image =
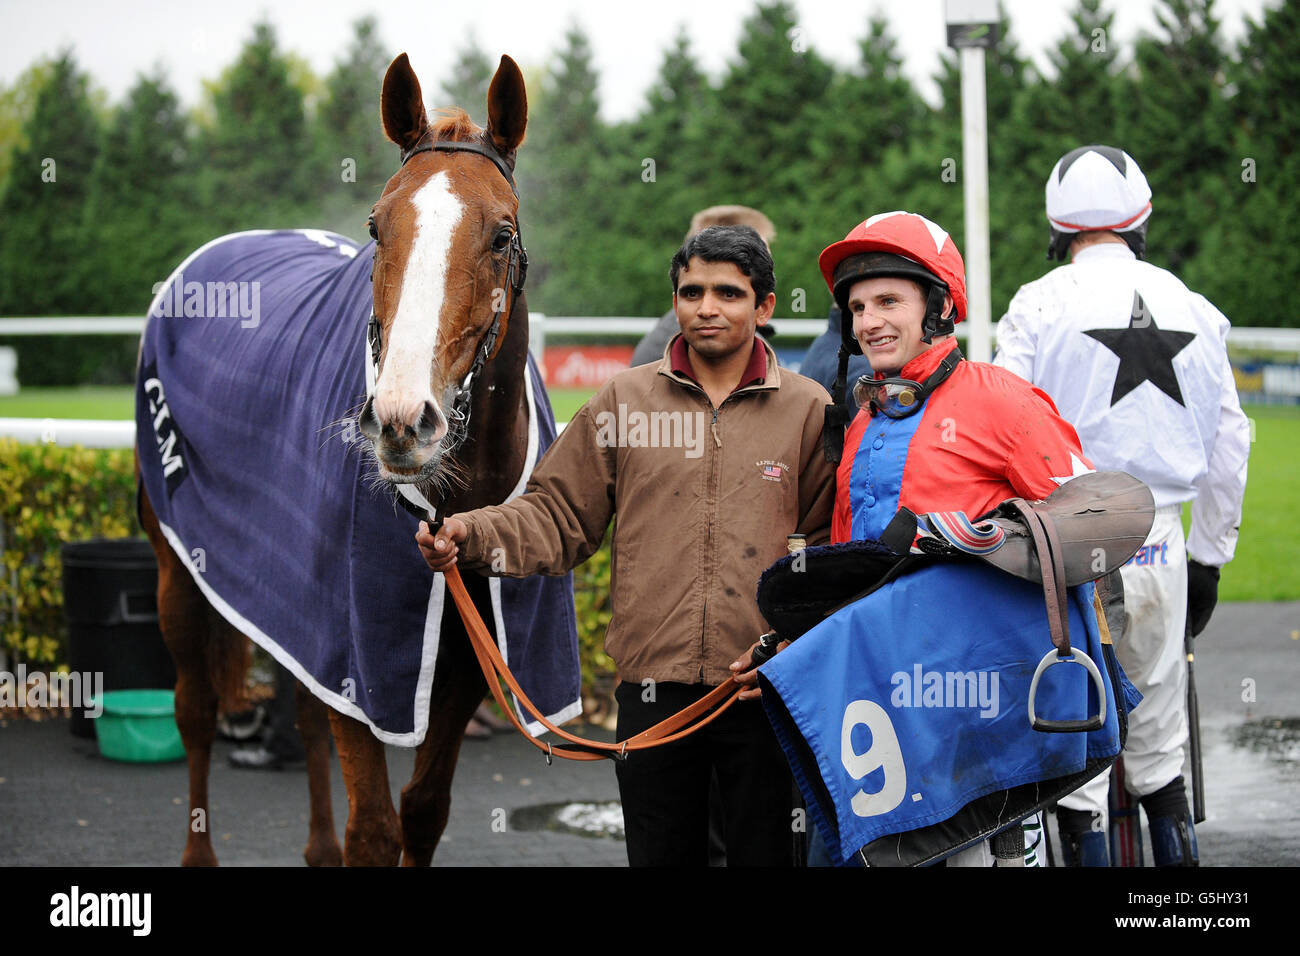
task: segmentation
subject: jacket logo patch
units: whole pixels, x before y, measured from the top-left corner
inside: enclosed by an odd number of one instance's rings
[[[763,460],[756,463],[760,470],[762,479],[771,481],[780,482],[789,466],[782,462],[767,460]]]

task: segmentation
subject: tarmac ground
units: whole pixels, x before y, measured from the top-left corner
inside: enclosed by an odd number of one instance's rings
[[[1300,639],[1300,603],[1222,605],[1197,643],[1195,665],[1202,725],[1208,818],[1197,829],[1202,866],[1294,866],[1300,863]],[[71,736],[67,720],[35,721],[0,719],[0,866],[177,866],[188,825],[186,764],[125,764],[102,759],[94,741]],[[600,821],[616,820],[617,785],[609,762],[547,762],[538,752],[512,733],[464,743],[454,783],[450,822],[434,860],[434,866],[626,866],[625,846],[615,835],[583,835],[556,822],[559,808]],[[305,770],[251,772],[231,769],[225,759],[233,744],[217,741],[212,762],[210,819],[216,851],[223,866],[301,866],[308,816]],[[394,796],[410,776],[415,751],[389,747],[388,763]],[[336,763],[332,771],[335,825],[341,840],[347,812],[346,796]]]

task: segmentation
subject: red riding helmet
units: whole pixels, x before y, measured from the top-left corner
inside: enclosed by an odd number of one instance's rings
[[[852,317],[847,306],[848,293],[853,284],[863,279],[881,277],[901,277],[915,280],[928,290],[926,317],[923,324],[927,343],[936,334],[950,334],[954,319],[942,317],[942,297],[945,292],[952,297],[956,321],[963,321],[967,307],[963,260],[949,234],[936,224],[920,215],[901,210],[874,215],[853,228],[844,239],[825,248],[819,258],[820,269],[841,310],[843,343],[851,353],[860,354],[860,348],[852,334]]]

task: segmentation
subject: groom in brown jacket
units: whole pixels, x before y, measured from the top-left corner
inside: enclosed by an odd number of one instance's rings
[[[771,317],[775,304],[773,264],[765,243],[751,228],[713,226],[688,239],[672,260],[670,275],[681,333],[670,341],[661,362],[629,369],[610,379],[570,422],[535,469],[524,494],[505,504],[448,517],[435,540],[423,523],[416,542],[434,571],[451,566],[509,576],[565,573],[594,553],[613,518],[611,613],[605,647],[619,669],[617,738],[626,739],[671,715],[731,676],[733,666],[766,627],[753,598],[760,573],[786,551],[786,534],[800,532],[814,545],[828,540],[835,472],[822,453],[822,427],[829,396],[819,384],[778,367],[776,355],[754,332]],[[703,865],[707,862],[709,777],[716,770],[722,797],[728,862],[733,865],[791,865],[798,827],[788,767],[758,702],[741,702],[693,737],[631,756],[617,767],[631,865]]]

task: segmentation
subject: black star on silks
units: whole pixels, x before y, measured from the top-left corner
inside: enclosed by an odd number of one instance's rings
[[[1095,339],[1117,355],[1120,360],[1111,397],[1111,407],[1145,381],[1149,381],[1179,404],[1185,407],[1172,359],[1196,337],[1194,332],[1161,331],[1140,295],[1136,291],[1129,328],[1087,330],[1085,334]]]

